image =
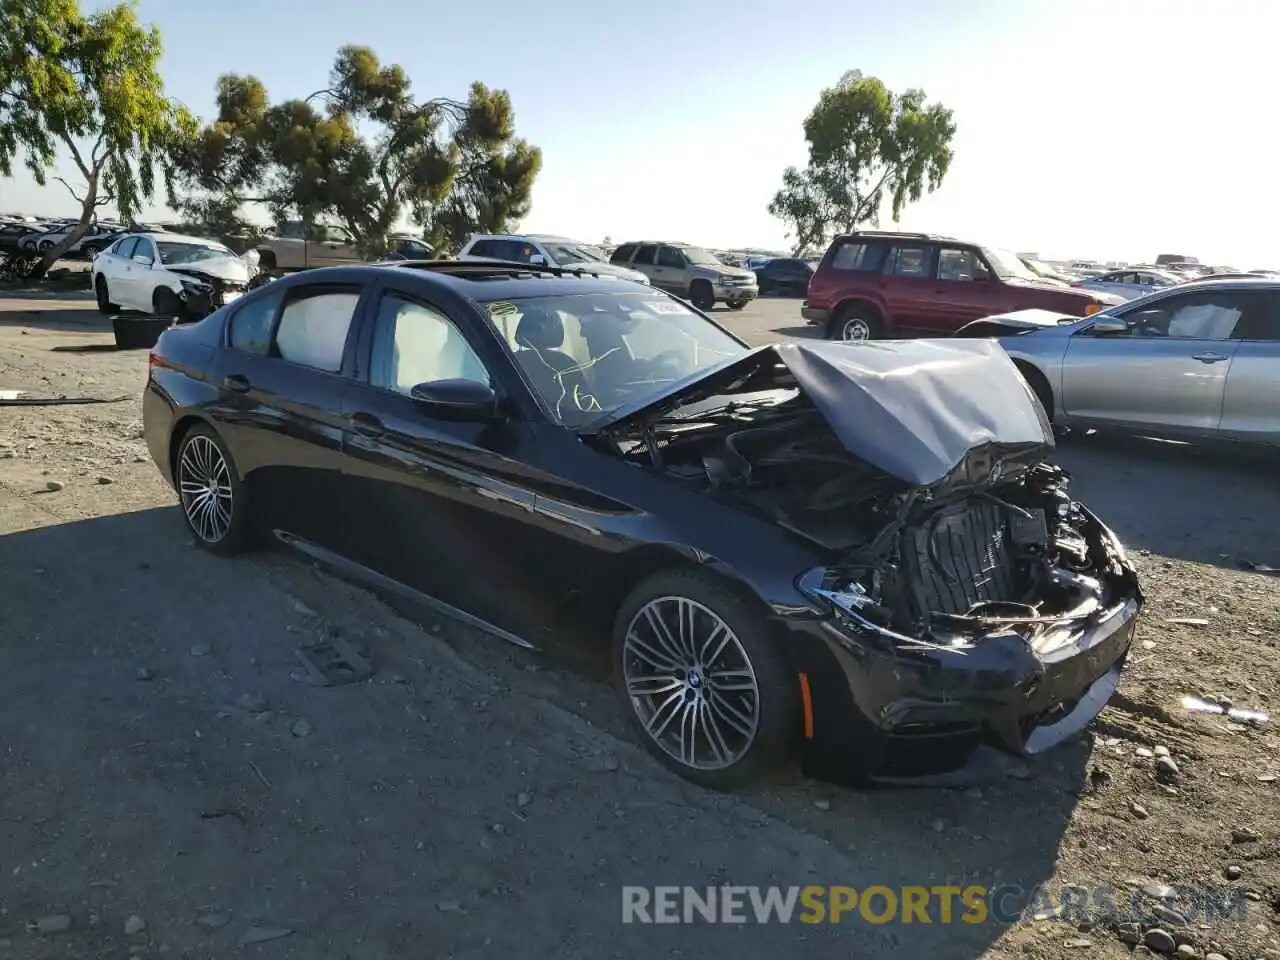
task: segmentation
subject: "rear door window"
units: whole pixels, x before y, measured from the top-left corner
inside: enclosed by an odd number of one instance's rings
[[[657,249],[656,245],[648,244],[640,246],[636,253],[632,262],[639,265],[654,265],[656,256]]]
[[[138,241],[137,237],[128,237],[118,242],[114,251],[115,255],[124,259],[131,259],[134,250]]]
[[[907,278],[927,278],[930,273],[930,249],[923,245],[900,245],[894,247],[889,256],[886,273],[895,276]]]
[[[326,286],[319,288],[302,288],[291,291],[283,309],[276,334],[276,349],[281,359],[334,374],[340,370],[347,340],[360,296],[360,288],[356,286]]]

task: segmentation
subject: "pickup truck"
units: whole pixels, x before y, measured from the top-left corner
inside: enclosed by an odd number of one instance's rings
[[[309,231],[301,221],[287,222],[277,235],[266,239],[257,246],[260,268],[269,273],[292,272],[313,268],[363,262],[367,259],[359,252],[354,237],[344,227],[333,225],[312,225]]]

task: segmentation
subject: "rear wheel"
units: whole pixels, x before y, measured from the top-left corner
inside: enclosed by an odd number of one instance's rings
[[[697,280],[690,285],[690,302],[701,311],[709,311],[714,308],[716,302],[713,288],[709,281]]]
[[[176,457],[174,479],[186,523],[199,546],[215,554],[229,556],[244,550],[250,542],[250,528],[246,491],[229,452],[217,434],[209,426],[197,425],[182,437]]]
[[[633,590],[616,617],[613,640],[617,685],[631,725],[648,750],[663,764],[686,779],[714,789],[732,789],[759,779],[779,766],[791,741],[799,710],[797,692],[768,633],[765,614],[737,587],[705,571],[677,569],[656,573]]]
[[[882,338],[883,326],[879,316],[869,307],[854,304],[841,308],[831,321],[827,333],[828,339],[856,342]]]
[[[728,305],[731,310],[739,311],[744,309],[748,301],[742,300],[738,301],[729,302]]]
[[[106,280],[102,275],[98,275],[94,284],[96,301],[99,312],[105,315],[114,313],[119,311],[119,306],[111,302],[108,285]]]

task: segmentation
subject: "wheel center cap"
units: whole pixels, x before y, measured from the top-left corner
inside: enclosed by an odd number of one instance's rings
[[[701,673],[696,669],[690,671],[687,678],[687,682],[690,688],[697,690],[702,686],[703,680]]]

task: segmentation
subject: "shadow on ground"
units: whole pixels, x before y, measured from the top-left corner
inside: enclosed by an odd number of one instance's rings
[[[1057,458],[1073,475],[1073,493],[1098,513],[1119,535],[1126,546],[1184,560],[1241,569],[1246,561],[1280,568],[1280,547],[1275,536],[1280,527],[1280,451],[1242,447],[1202,446],[1098,433],[1069,437],[1059,442]]]
[[[444,623],[436,636],[402,620],[370,596],[279,553],[226,562],[194,549],[172,507],[34,529],[1,538],[0,729],[5,731],[5,763],[0,769],[0,850],[4,851],[7,908],[0,929],[27,956],[124,956],[128,947],[227,955],[252,926],[295,931],[270,946],[274,957],[326,958],[425,955],[469,957],[738,956],[978,956],[1003,930],[998,922],[940,924],[936,902],[931,924],[872,924],[852,914],[839,925],[622,925],[622,885],[883,885],[1034,886],[1052,873],[1060,837],[1081,792],[1088,749],[1078,743],[1037,764],[1030,778],[960,790],[845,792],[797,782],[739,797],[710,794],[668,776],[639,749],[553,704],[534,687],[474,666],[470,656],[498,643]],[[323,688],[300,682],[296,648],[337,633],[368,652],[378,673],[362,685]],[[27,921],[62,912],[72,916],[72,930],[51,941],[25,931]],[[130,938],[120,933],[129,914],[147,922],[146,932]]]

